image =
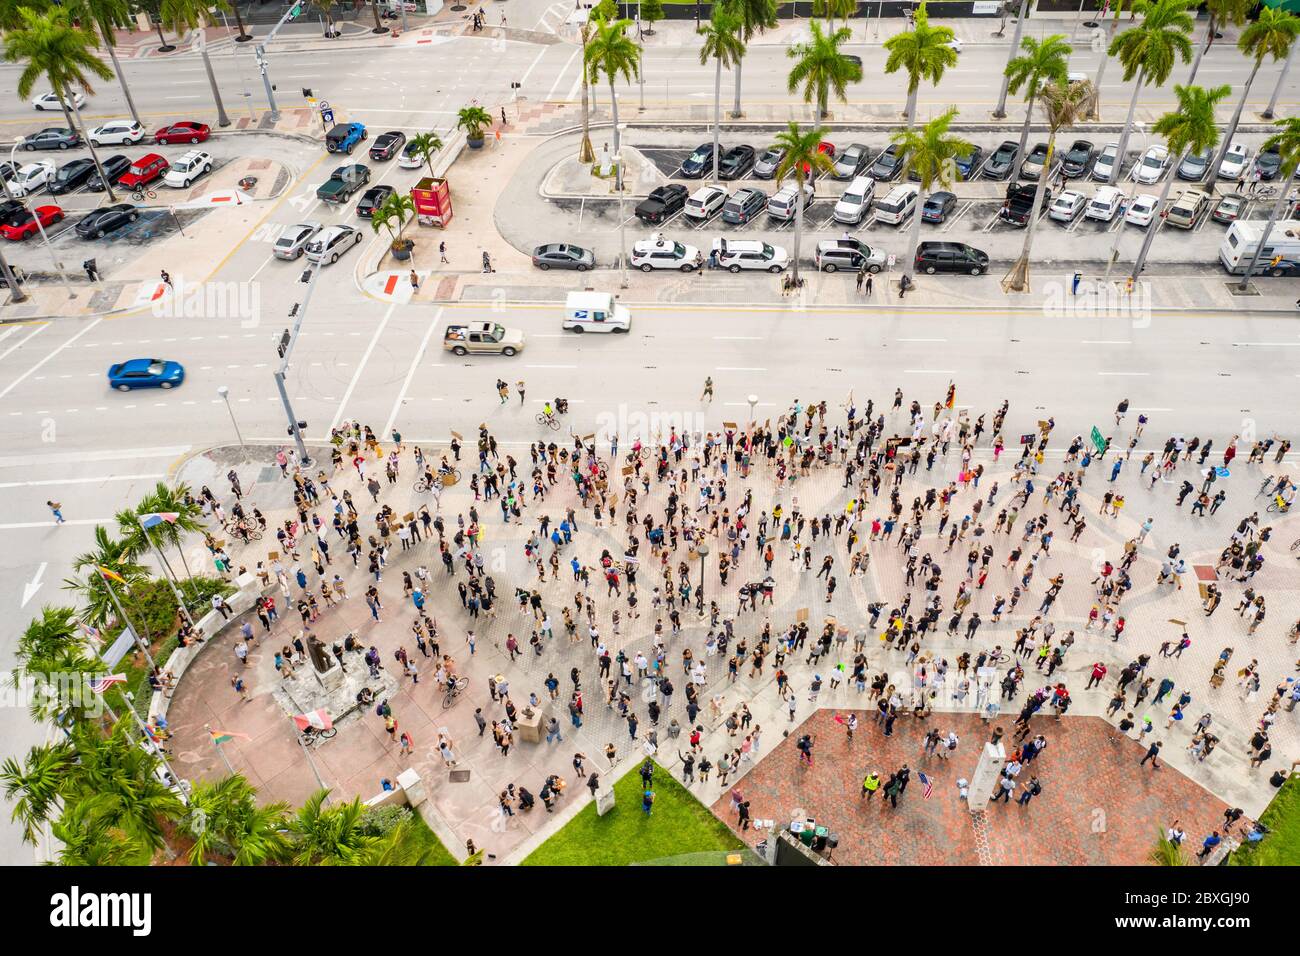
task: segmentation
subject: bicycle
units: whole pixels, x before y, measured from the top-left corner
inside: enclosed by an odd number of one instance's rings
[[[337,733],[337,728],[333,727],[326,729],[319,729],[309,726],[303,730],[301,735],[304,742],[308,745],[315,745],[321,741],[333,738]]]
[[[448,471],[441,471],[434,475],[432,486],[428,476],[424,475],[417,479],[414,485],[414,489],[418,494],[434,490],[435,497],[440,494],[440,489],[457,483],[461,477],[460,469],[453,468]]]
[[[442,706],[444,710],[450,708],[458,697],[467,689],[469,682],[466,677],[458,677],[450,681],[443,699]]]
[[[986,664],[995,665],[1005,663],[1011,660],[1010,656],[1001,651],[992,651],[986,659]]]
[[[157,197],[157,192],[142,186],[134,189],[131,193],[131,199],[137,202],[143,201],[146,198],[153,199]]]
[[[1250,197],[1254,199],[1266,199],[1271,198],[1277,195],[1278,187],[1274,185],[1261,185],[1256,185],[1256,188],[1250,193]]]
[[[228,521],[224,527],[227,534],[247,540],[259,540],[264,536],[256,520],[249,518]]]
[[[536,417],[536,423],[550,427],[553,430],[558,430],[560,426],[559,420],[556,416],[543,413],[539,413]]]
[[[1271,513],[1285,514],[1290,510],[1291,504],[1283,499],[1280,495],[1276,495],[1273,500],[1266,508],[1266,512]]]

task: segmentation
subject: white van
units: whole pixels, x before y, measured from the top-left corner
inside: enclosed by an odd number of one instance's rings
[[[630,329],[630,313],[624,305],[615,302],[612,294],[596,292],[569,292],[567,298],[562,328],[580,333],[586,331],[624,333]]]
[[[874,194],[875,181],[871,176],[864,175],[854,178],[834,207],[833,217],[836,222],[853,225],[859,224],[869,210]]]
[[[1230,226],[1219,250],[1220,261],[1229,272],[1238,275],[1244,273],[1249,266],[1263,233],[1264,221],[1239,221]],[[1257,271],[1262,272],[1268,268],[1276,257],[1291,261],[1300,260],[1300,224],[1293,221],[1278,221],[1274,226],[1260,256]]]
[[[915,212],[920,188],[913,184],[905,184],[894,187],[883,200],[876,202],[875,213],[877,221],[888,224],[898,225],[904,222]]]
[[[793,221],[798,211],[797,202],[797,186],[792,184],[783,187],[768,200],[767,211],[769,218],[785,222]],[[804,183],[804,208],[807,209],[814,199],[814,191],[811,184]]]

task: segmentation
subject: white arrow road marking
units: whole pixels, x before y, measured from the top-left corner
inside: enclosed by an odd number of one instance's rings
[[[21,605],[24,608],[27,604],[43,584],[42,578],[49,562],[42,562],[39,566],[33,579],[29,582],[24,584],[23,595]]]

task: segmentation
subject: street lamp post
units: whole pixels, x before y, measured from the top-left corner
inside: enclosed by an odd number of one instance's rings
[[[706,559],[710,553],[710,549],[707,543],[701,539],[695,546],[696,552],[700,559],[700,573],[699,584],[697,590],[697,606],[701,615],[704,613],[704,591],[705,563]]]
[[[301,303],[295,306],[291,314],[295,318],[291,335],[283,351],[281,365],[273,374],[289,423],[289,433],[295,440],[299,456],[303,465],[311,464],[311,458],[306,448],[301,428],[289,398],[286,386],[286,376],[293,348],[296,343],[312,292],[323,262],[323,257],[311,270],[304,272],[302,278],[308,284]]]
[[[750,411],[750,425],[752,426],[754,419],[756,406],[759,400],[757,394],[751,394],[747,396],[747,401]]]
[[[43,243],[65,287],[69,298],[77,297],[71,286],[70,281],[62,264],[56,255],[38,215],[32,210],[33,219],[42,238]],[[25,140],[20,138],[12,145],[10,163],[13,168],[17,169],[16,156],[16,150]],[[28,198],[25,194],[19,201],[27,208]],[[8,195],[13,198],[6,181],[5,190]]]
[[[229,390],[226,385],[220,385],[217,390],[219,396],[224,400],[238,439],[242,450],[246,446],[243,439],[229,399]]]
[[[615,157],[616,169],[616,185],[619,195],[619,233],[620,289],[628,289],[627,259],[625,235],[626,230],[625,197],[624,158],[622,152],[622,139],[628,124],[622,123],[616,128],[619,135],[620,148]]]

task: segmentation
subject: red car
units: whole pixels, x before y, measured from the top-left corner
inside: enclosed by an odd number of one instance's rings
[[[208,139],[210,134],[210,128],[207,124],[203,124],[191,121],[186,121],[169,125],[156,131],[154,135],[155,144],[173,144],[184,143],[197,144]]]
[[[127,189],[134,189],[145,185],[162,176],[170,166],[167,160],[159,154],[151,153],[133,162],[124,174],[117,180],[120,186]]]
[[[836,154],[836,149],[834,145],[828,141],[820,141],[818,145],[818,152],[826,155],[833,160]],[[804,171],[805,177],[811,173],[811,168],[805,163]]]
[[[23,209],[16,212],[0,225],[0,235],[11,241],[21,241],[38,232],[37,216],[41,227],[47,227],[64,219],[65,213],[60,207],[53,205],[38,206],[34,211]]]

